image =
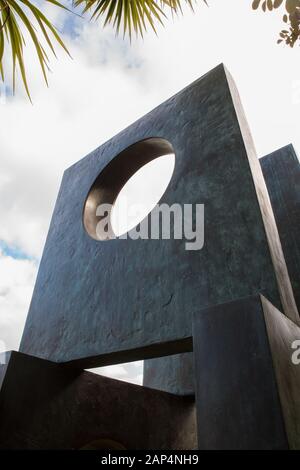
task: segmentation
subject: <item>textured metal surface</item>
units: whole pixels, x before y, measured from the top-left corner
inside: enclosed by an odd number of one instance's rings
[[[267,186],[278,230],[298,309],[300,308],[300,164],[293,146],[288,145],[264,157],[259,160]],[[188,393],[193,393],[193,355],[189,354],[177,355],[176,359],[167,357],[145,361],[144,368],[144,385],[154,388],[184,395]]]
[[[298,309],[300,309],[300,164],[298,158],[292,145],[288,145],[264,157],[260,161],[269,192],[285,258],[287,265]]]
[[[51,224],[21,344],[21,351],[58,362],[75,361],[80,368],[191,351],[191,320],[193,313],[205,307],[260,292],[264,294],[277,306],[287,308],[291,316],[296,315],[287,274],[275,225],[260,167],[255,161],[255,153],[234,87],[223,66],[219,66],[161,105],[70,168],[65,172]],[[186,251],[184,240],[111,240],[100,242],[91,238],[84,229],[82,216],[85,200],[97,176],[122,151],[134,143],[152,137],[166,139],[174,147],[176,162],[173,177],[161,201],[170,205],[174,203],[205,204],[205,245],[201,251]]]
[[[287,449],[288,445],[272,360],[262,304],[260,295],[210,308],[195,316],[194,331],[194,350],[198,431],[198,444],[200,449],[257,449]]]
[[[88,372],[73,371],[52,363],[14,352],[9,363],[0,396],[0,449],[78,449],[86,446],[93,447],[95,442],[103,448],[114,449],[119,444],[127,449],[196,449],[196,425],[194,401],[155,391],[142,387],[111,379]]]
[[[292,354],[296,351],[292,347],[294,340],[300,341],[300,328],[287,318],[266,299],[262,297],[262,302],[269,340],[281,403],[284,421],[290,448],[300,450],[300,364],[294,364],[292,360]]]
[[[195,395],[193,353],[184,353],[182,354],[169,356],[155,359],[145,360],[144,362],[143,385],[150,388],[176,394],[182,396],[191,395]]]

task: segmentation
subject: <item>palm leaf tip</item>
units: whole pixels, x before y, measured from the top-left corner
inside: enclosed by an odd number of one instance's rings
[[[13,90],[15,90],[16,73],[18,67],[27,95],[31,101],[29,90],[26,71],[23,54],[23,46],[25,43],[23,31],[27,32],[33,43],[46,84],[48,84],[47,73],[49,70],[49,59],[46,51],[41,42],[43,39],[55,56],[55,48],[53,43],[53,39],[69,54],[67,49],[55,27],[39,8],[28,0],[0,0],[0,72],[4,78],[4,67],[3,60],[5,49],[9,46],[11,50],[13,73]],[[61,4],[56,0],[45,0],[61,8],[68,10],[65,6]],[[28,14],[29,11],[32,17]]]
[[[122,30],[124,35],[128,34],[131,39],[132,31],[137,35],[143,36],[149,26],[156,33],[156,23],[162,24],[167,16],[164,10],[168,9],[173,13],[181,13],[183,4],[188,4],[192,9],[197,0],[74,0],[74,7],[82,7],[82,13],[91,12],[91,19],[96,19],[103,18],[104,26],[111,24],[116,30],[117,35]],[[207,0],[202,1],[207,5]]]

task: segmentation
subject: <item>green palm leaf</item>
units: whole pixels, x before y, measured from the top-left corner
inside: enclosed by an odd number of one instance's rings
[[[74,7],[83,6],[82,13],[91,12],[91,19],[97,19],[100,17],[104,17],[104,25],[111,24],[116,28],[116,34],[120,32],[121,26],[124,35],[127,33],[131,39],[133,30],[137,34],[143,35],[149,25],[156,33],[156,22],[163,24],[163,20],[166,16],[164,9],[167,8],[173,13],[182,13],[182,4],[188,4],[192,9],[197,0],[74,0]],[[207,0],[203,0],[207,4]]]
[[[18,67],[29,99],[31,100],[27,79],[23,55],[23,48],[25,44],[24,36],[21,28],[26,29],[33,43],[44,78],[48,85],[47,74],[49,67],[49,59],[44,47],[41,43],[38,35],[36,26],[39,26],[41,38],[44,38],[50,49],[55,55],[54,47],[51,35],[59,45],[69,54],[56,29],[41,11],[41,10],[28,0],[0,0],[0,73],[3,81],[5,77],[3,59],[6,47],[10,46],[12,58],[13,70],[13,89],[15,89],[16,73]],[[55,0],[44,0],[61,8],[67,9],[66,7]],[[37,24],[33,24],[26,11],[26,7],[29,12]]]

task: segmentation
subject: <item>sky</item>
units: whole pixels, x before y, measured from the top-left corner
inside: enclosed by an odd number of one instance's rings
[[[13,97],[10,92],[10,84],[8,75],[6,99],[0,99],[0,350],[18,349],[44,243],[63,171],[82,157],[159,104],[220,63],[224,62],[236,81],[256,145],[258,155],[262,156],[291,142],[300,152],[300,63],[299,48],[292,49],[276,43],[282,25],[280,13],[252,12],[250,0],[210,0],[208,8],[199,0],[194,13],[185,8],[184,16],[172,19],[157,28],[158,36],[150,32],[142,39],[125,40],[115,35],[111,28],[69,14],[49,5],[46,11],[61,32],[73,59],[61,52],[52,60],[48,89],[44,84],[35,55],[29,43],[26,49],[26,59],[33,105],[28,102],[20,82]],[[125,380],[142,383],[142,362],[105,368],[103,373]]]
[[[110,219],[113,232],[116,236],[122,236],[138,225],[154,208],[160,200],[169,184],[172,177],[175,166],[175,154],[172,153],[156,158],[140,168],[137,172],[132,175],[118,194],[112,208]]]

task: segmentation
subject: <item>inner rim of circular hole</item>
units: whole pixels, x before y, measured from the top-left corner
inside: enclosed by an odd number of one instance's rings
[[[174,168],[175,154],[172,144],[166,139],[159,137],[151,137],[138,141],[126,148],[109,161],[95,179],[90,188],[84,203],[82,218],[83,227],[89,236],[97,241],[103,241],[117,238],[111,226],[111,214],[113,206],[117,204],[117,199],[123,188],[136,173],[151,162],[157,160],[164,156],[169,156],[170,165],[168,173],[170,178],[166,178],[164,186],[156,195],[156,200],[152,205],[148,204],[148,214],[155,205],[157,204],[164,193],[171,179]],[[153,194],[152,188],[156,185],[155,181],[161,179],[160,175],[166,173],[156,168],[151,179],[147,176],[146,181],[152,181],[148,194]],[[147,192],[145,183],[142,187],[143,193]],[[115,226],[116,233],[121,233],[123,229],[118,230]],[[137,194],[135,202],[139,202],[139,195]],[[113,211],[116,215],[116,206]],[[133,224],[137,225],[141,220]],[[143,169],[142,174],[147,170]]]

